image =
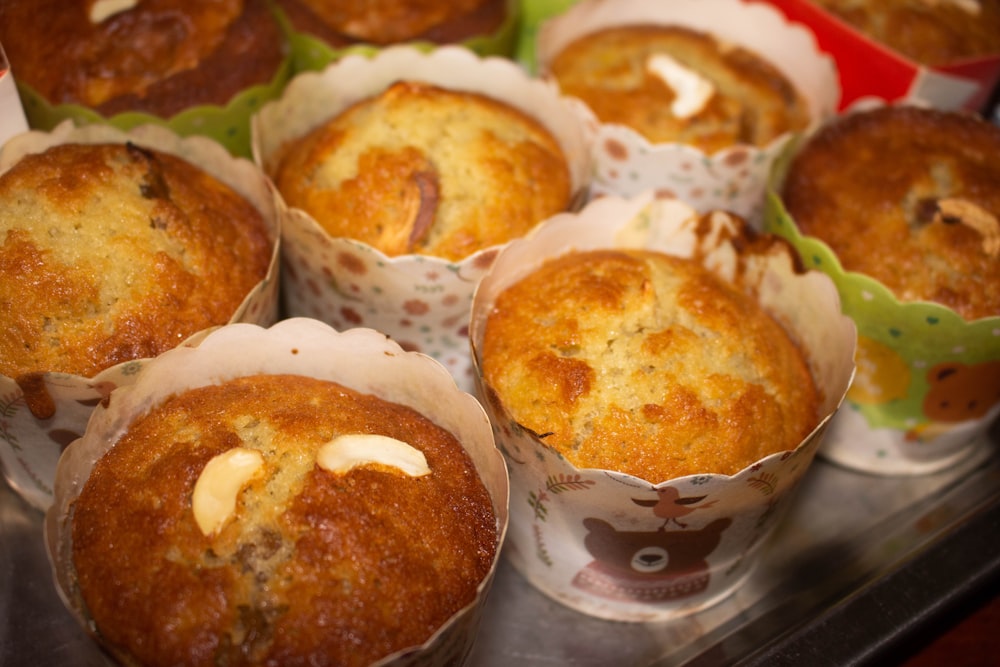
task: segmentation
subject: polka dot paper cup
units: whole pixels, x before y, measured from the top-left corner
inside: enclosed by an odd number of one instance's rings
[[[674,619],[705,609],[735,592],[751,574],[761,546],[793,499],[795,489],[809,468],[833,414],[837,411],[854,371],[855,325],[841,313],[836,291],[828,277],[817,271],[801,272],[786,245],[778,244],[763,254],[740,253],[740,231],[730,215],[718,213],[706,220],[690,207],[676,200],[654,199],[649,193],[628,199],[610,196],[594,200],[579,213],[555,216],[531,234],[506,246],[480,285],[473,304],[470,336],[477,368],[481,368],[485,323],[500,293],[547,261],[570,251],[642,247],[697,260],[726,281],[742,274],[745,286],[803,349],[822,398],[816,427],[796,448],[771,454],[732,475],[705,472],[666,480],[647,480],[618,471],[575,467],[540,435],[516,422],[499,396],[479,375],[479,395],[493,423],[496,440],[507,458],[511,481],[510,525],[505,554],[530,583],[554,600],[588,615],[619,621],[653,622]]]
[[[473,389],[467,335],[469,307],[476,284],[492,262],[499,247],[483,248],[459,260],[416,254],[390,256],[361,241],[331,235],[308,213],[290,208],[283,229],[283,292],[288,315],[317,318],[337,328],[366,327],[385,332],[407,349],[425,352],[445,365],[464,389]],[[255,161],[268,173],[272,173],[283,146],[348,106],[380,92],[399,79],[417,80],[451,89],[477,92],[509,103],[542,122],[558,140],[568,161],[572,191],[578,198],[587,196],[590,172],[587,133],[569,104],[550,84],[530,77],[514,62],[498,58],[482,58],[461,47],[445,47],[427,52],[406,45],[385,49],[370,57],[355,55],[339,60],[320,72],[306,72],[295,77],[279,100],[267,105],[253,119]]]
[[[769,193],[765,215],[765,228],[788,239],[801,255],[807,267],[823,271],[832,278],[839,291],[844,311],[858,326],[857,375],[820,453],[823,457],[850,468],[876,474],[897,475],[920,475],[942,470],[976,454],[987,442],[983,435],[1000,413],[1000,316],[967,321],[948,307],[928,302],[901,302],[885,285],[863,274],[845,271],[829,246],[815,238],[801,234],[775,190]],[[780,181],[781,163],[776,166],[776,187]]]
[[[538,30],[535,52],[539,74],[547,77],[549,63],[573,40],[601,29],[632,24],[675,25],[690,28],[747,48],[775,65],[798,89],[806,99],[813,125],[835,112],[841,91],[834,62],[819,50],[814,37],[803,25],[789,23],[784,16],[765,3],[747,3],[737,0],[650,2],[642,0],[584,0],[544,22]],[[635,195],[650,190],[680,199],[701,211],[728,210],[759,223],[770,165],[793,134],[785,133],[765,146],[739,144],[710,153],[683,143],[653,143],[629,126],[599,122],[581,102],[585,115],[597,126],[592,147],[595,171],[593,186],[595,194]]]
[[[141,374],[147,360],[138,358],[106,369],[91,378],[61,373],[46,373],[33,378],[29,386],[10,377],[0,376],[0,463],[8,483],[33,506],[44,509],[51,503],[56,463],[63,449],[82,434],[94,407],[104,401],[114,388],[130,384]],[[128,132],[106,125],[73,126],[68,120],[51,132],[32,131],[8,141],[0,155],[0,172],[7,170],[23,155],[42,151],[53,145],[71,143],[130,142],[179,155],[230,185],[249,200],[263,215],[270,228],[273,244],[269,268],[264,279],[253,288],[229,321],[271,324],[278,318],[281,210],[277,196],[263,173],[248,160],[233,157],[218,143],[203,137],[182,137],[159,125],[140,126]],[[207,332],[199,332],[182,344],[191,344]]]
[[[472,649],[487,597],[493,583],[498,557],[507,527],[509,482],[503,458],[496,448],[487,417],[478,402],[458,389],[449,374],[438,364],[424,355],[406,352],[379,332],[359,329],[341,333],[315,320],[293,317],[266,328],[244,322],[217,328],[196,344],[172,350],[151,361],[136,382],[115,392],[94,414],[83,437],[73,443],[60,459],[55,485],[55,499],[45,519],[46,542],[58,592],[69,609],[91,635],[100,641],[102,636],[89,615],[77,579],[73,558],[72,514],[74,501],[79,497],[97,461],[113,448],[131,423],[174,394],[236,378],[265,374],[294,375],[335,382],[356,391],[412,408],[452,434],[465,449],[492,502],[496,521],[497,551],[487,572],[476,588],[475,598],[453,614],[420,645],[408,647],[373,663],[382,666],[424,665],[439,666],[462,664]],[[206,626],[202,640],[221,644],[232,637],[219,636]],[[208,566],[206,576],[226,577],[224,573]],[[319,605],[314,612],[320,616],[327,607]]]

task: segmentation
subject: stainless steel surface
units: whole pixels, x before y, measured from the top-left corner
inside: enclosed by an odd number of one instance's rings
[[[527,666],[573,666],[718,665],[765,658],[760,664],[781,664],[785,652],[795,650],[791,665],[806,652],[850,651],[854,659],[872,654],[895,633],[910,626],[955,592],[977,584],[977,577],[994,573],[1000,552],[998,532],[966,531],[986,543],[961,552],[959,561],[929,557],[947,551],[969,521],[1000,520],[1000,455],[994,439],[984,440],[977,456],[952,469],[924,477],[878,477],[855,473],[818,460],[798,492],[797,502],[767,546],[763,561],[741,592],[707,611],[676,621],[653,624],[612,623],[586,617],[538,594],[503,560],[470,663],[471,667]],[[41,532],[42,515],[5,486],[0,486],[0,666],[106,666],[104,657],[61,604],[53,586]],[[845,627],[834,625],[844,608],[856,609],[873,601],[881,605],[875,612],[862,609],[850,616],[850,629],[859,635],[854,643],[839,640]],[[906,596],[890,590],[891,604],[878,603],[878,590],[908,576],[920,578],[919,586],[905,587]],[[849,655],[826,664],[846,664]]]

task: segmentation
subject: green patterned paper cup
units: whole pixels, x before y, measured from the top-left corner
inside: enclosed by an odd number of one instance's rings
[[[675,25],[710,34],[726,43],[739,44],[772,63],[799,91],[807,102],[811,127],[834,114],[841,93],[834,60],[820,50],[813,33],[803,25],[789,22],[780,12],[765,3],[734,0],[650,2],[646,0],[585,0],[545,20],[537,29],[533,50],[524,49],[541,76],[547,76],[547,65],[568,45],[581,36],[610,27],[628,25]],[[786,132],[764,146],[740,143],[709,153],[691,145],[674,142],[653,143],[629,126],[597,122],[585,105],[579,104],[588,120],[598,125],[591,145],[594,164],[593,190],[597,194],[633,196],[649,190],[677,198],[703,212],[720,209],[734,212],[757,224],[760,220],[770,166],[795,133]]]
[[[984,440],[981,436],[1000,412],[1000,316],[967,321],[948,307],[929,302],[901,302],[881,283],[865,275],[844,270],[831,248],[816,238],[801,234],[776,192],[793,149],[775,167],[765,212],[765,230],[785,236],[799,252],[806,267],[823,271],[832,278],[838,289],[845,312],[858,326],[857,375],[820,453],[827,459],[857,470],[883,474],[923,474],[943,469],[975,453]]]
[[[189,108],[169,118],[163,118],[144,112],[125,112],[108,118],[80,104],[52,104],[28,85],[18,81],[18,89],[29,124],[33,129],[50,130],[66,120],[73,120],[77,125],[106,124],[126,131],[138,126],[148,124],[161,124],[180,136],[205,136],[218,142],[232,154],[239,157],[250,157],[250,118],[265,102],[278,96],[292,74],[292,60],[290,55],[269,83],[251,87],[234,96],[225,106],[201,105]]]

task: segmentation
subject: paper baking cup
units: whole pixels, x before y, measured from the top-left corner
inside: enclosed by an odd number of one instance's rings
[[[110,449],[128,428],[128,424],[170,396],[189,389],[243,376],[259,374],[294,374],[338,382],[350,388],[411,407],[455,435],[470,456],[491,497],[497,518],[498,550],[508,525],[508,478],[503,458],[496,448],[487,416],[475,398],[459,390],[450,375],[437,363],[424,355],[406,352],[383,335],[370,329],[338,332],[317,321],[299,318],[284,320],[267,329],[251,324],[231,324],[211,332],[196,346],[177,348],[145,363],[143,371],[131,386],[114,391],[107,404],[96,409],[84,436],[67,449],[60,460],[55,483],[55,500],[45,519],[46,544],[54,570],[58,592],[83,626],[92,632],[75,580],[72,553],[71,509],[97,460]],[[495,575],[497,556],[489,573],[479,585],[477,599],[454,615],[421,646],[409,648],[379,661],[378,665],[422,664],[431,666],[460,664],[471,651],[486,597]]]
[[[205,136],[218,142],[234,156],[250,158],[250,118],[265,102],[278,96],[293,72],[293,61],[289,55],[269,83],[250,87],[235,96],[225,105],[198,105],[184,110],[169,118],[162,118],[146,112],[125,112],[109,117],[104,116],[89,108],[78,104],[52,104],[25,82],[17,81],[18,89],[30,127],[41,130],[51,130],[64,121],[71,120],[79,125],[106,124],[126,131],[145,124],[159,124],[182,136]]]
[[[989,440],[981,437],[1000,413],[1000,316],[967,321],[952,309],[932,302],[902,302],[882,283],[860,273],[845,271],[829,246],[815,237],[802,235],[777,194],[784,167],[785,159],[775,166],[775,185],[768,194],[764,228],[788,239],[809,267],[829,274],[838,289],[845,313],[856,322],[858,329],[857,376],[820,452],[824,458],[859,471],[890,475],[918,475],[945,469],[971,456]],[[978,418],[966,419],[970,402],[982,406]]]
[[[698,229],[696,211],[680,202],[645,195],[628,199],[609,197],[596,200],[579,213],[556,216],[527,237],[507,245],[481,283],[474,300],[470,336],[477,367],[485,322],[498,294],[548,260],[571,250],[632,247],[653,249],[685,257],[700,257],[705,265],[727,280],[743,267],[763,306],[784,325],[805,351],[822,397],[822,421],[796,449],[769,455],[731,476],[706,473],[652,482],[611,470],[576,468],[532,432],[514,421],[491,388],[480,382],[480,393],[493,424],[497,442],[508,460],[511,480],[511,520],[506,552],[514,566],[539,590],[565,605],[594,616],[622,621],[658,621],[676,618],[706,608],[734,592],[752,572],[759,549],[789,503],[849,385],[854,367],[855,326],[841,311],[836,289],[828,277],[817,271],[799,272],[785,245],[781,251],[745,258],[728,240],[736,233],[729,215],[713,215],[711,229]],[[681,512],[675,521],[665,520],[650,508],[656,499],[674,499]]]
[[[466,391],[473,387],[467,337],[468,313],[475,285],[491,263],[498,247],[483,249],[457,262],[426,255],[388,256],[365,243],[330,235],[308,214],[292,208],[283,227],[283,290],[287,315],[317,318],[338,328],[367,327],[386,332],[407,349],[425,352],[444,364]],[[591,168],[585,131],[571,107],[551,84],[530,78],[513,62],[498,58],[482,58],[461,47],[444,47],[427,52],[406,45],[384,49],[370,58],[352,54],[321,71],[302,73],[293,79],[280,99],[266,105],[252,120],[254,158],[266,173],[272,173],[281,148],[357,101],[375,95],[399,79],[419,80],[451,89],[474,91],[507,102],[542,122],[556,136],[569,162],[573,192],[586,194]]]
[[[805,26],[788,22],[781,13],[766,5],[735,0],[649,2],[645,0],[585,0],[543,23],[538,30],[535,56],[540,75],[546,76],[547,64],[574,39],[607,27],[631,24],[660,24],[685,26],[748,48],[780,69],[808,101],[813,126],[836,112],[840,94],[839,81],[833,59],[819,50],[813,35]],[[764,147],[741,144],[709,154],[692,146],[679,143],[653,143],[628,126],[600,123],[592,144],[595,172],[592,188],[596,194],[636,195],[648,190],[680,199],[702,212],[718,209],[731,211],[759,224],[770,165],[793,134],[788,132]]]
[[[56,463],[63,449],[83,432],[91,412],[115,387],[130,384],[143,369],[143,361],[133,360],[111,367],[91,378],[61,373],[47,373],[41,376],[38,394],[52,401],[43,414],[32,414],[23,389],[11,378],[0,375],[0,464],[8,483],[33,506],[44,509],[51,503]],[[77,128],[66,120],[52,132],[31,131],[11,139],[0,153],[0,173],[6,171],[25,154],[41,152],[54,145],[69,143],[131,142],[179,155],[225,182],[248,199],[263,215],[270,227],[274,246],[267,276],[250,292],[231,318],[231,322],[273,323],[278,318],[280,237],[280,205],[273,186],[250,160],[231,157],[218,143],[202,137],[181,137],[159,125],[142,126],[127,132],[106,125],[90,125]]]
[[[379,47],[362,43],[344,47],[334,47],[318,37],[307,32],[293,28],[282,10],[278,6],[277,11],[290,36],[295,72],[314,71],[322,70],[331,63],[351,54],[370,55],[376,53]],[[495,33],[475,36],[458,43],[481,56],[497,56],[508,57],[513,55],[518,43],[520,20],[522,9],[520,0],[506,0],[506,19]],[[422,50],[431,50],[436,48],[436,44],[425,42],[414,42],[409,44]]]

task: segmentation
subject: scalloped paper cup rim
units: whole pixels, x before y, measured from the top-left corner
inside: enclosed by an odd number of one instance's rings
[[[228,322],[271,324],[278,318],[277,308],[283,214],[280,200],[269,181],[252,162],[245,158],[234,157],[215,141],[201,136],[182,137],[160,124],[139,126],[128,131],[105,125],[74,126],[71,121],[65,121],[50,132],[32,130],[12,138],[0,149],[0,174],[8,169],[26,154],[41,152],[55,145],[72,142],[97,143],[129,141],[175,154],[193,163],[232,187],[262,213],[270,229],[272,252],[267,274],[246,296]],[[37,421],[28,414],[16,415],[27,411],[23,392],[12,377],[0,376],[0,399],[6,407],[17,409],[0,435],[0,465],[9,484],[33,506],[44,510],[51,501],[51,480],[60,451],[58,443],[52,440],[51,432],[57,428],[68,439],[83,431],[92,405],[105,397],[112,387],[131,383],[147,359],[134,359],[105,369],[91,378],[57,372],[45,373],[39,378],[54,401],[55,414],[63,413],[67,416],[55,423],[52,417]],[[216,326],[193,334],[179,345],[193,345]]]
[[[733,231],[728,214],[712,218],[712,230],[697,229],[698,216],[692,208],[675,200],[655,199],[650,193],[627,199],[608,196],[593,201],[578,213],[556,216],[527,236],[509,244],[497,257],[488,275],[480,282],[474,299],[470,336],[477,371],[485,321],[498,294],[552,257],[573,251],[612,247],[649,248],[687,257],[699,257],[713,272],[730,281],[738,270],[758,292],[761,304],[802,344],[823,398],[822,416],[814,430],[795,449],[774,453],[731,475],[704,473],[653,482],[615,471],[578,468],[510,417],[494,392],[477,372],[481,397],[493,422],[497,442],[509,461],[511,484],[511,524],[506,551],[514,566],[539,590],[561,603],[591,616],[624,621],[663,621],[699,611],[734,593],[752,572],[758,549],[808,468],[854,374],[855,325],[841,313],[839,298],[831,280],[819,271],[797,272],[790,246],[777,243],[767,255],[743,257],[726,240]],[[663,494],[673,494],[690,514],[672,523],[649,510]],[[627,544],[638,545],[630,568],[608,556]]]
[[[114,390],[107,405],[96,408],[83,437],[73,443],[60,458],[55,485],[55,501],[45,516],[45,542],[60,596],[79,621],[88,627],[85,610],[73,580],[71,533],[72,504],[83,488],[94,464],[119,440],[132,421],[172,395],[193,388],[251,374],[288,373],[335,381],[359,391],[412,407],[455,435],[466,449],[489,492],[497,518],[497,553],[490,571],[479,585],[476,600],[457,612],[421,646],[409,648],[378,661],[376,665],[407,664],[415,653],[434,664],[434,652],[443,643],[454,640],[452,633],[471,633],[466,642],[469,647],[494,575],[507,528],[509,483],[504,459],[496,448],[489,421],[481,405],[470,395],[460,390],[443,366],[424,354],[406,352],[382,333],[365,328],[341,332],[309,318],[291,318],[265,328],[252,324],[230,324],[215,330],[193,346],[175,348],[151,361],[134,384]]]

